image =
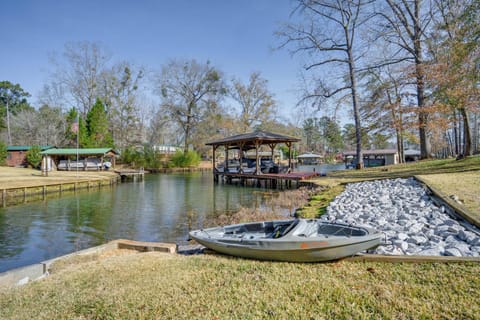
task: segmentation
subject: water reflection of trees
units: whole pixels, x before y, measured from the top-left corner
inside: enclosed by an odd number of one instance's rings
[[[15,224],[10,223],[11,220],[16,218],[15,217],[7,214],[4,210],[0,209],[0,258],[4,258],[13,257],[20,254],[23,250],[26,239],[25,234],[27,234],[29,229],[29,223]]]
[[[120,184],[112,188],[98,189],[70,194],[25,205],[0,209],[0,267],[9,268],[37,262],[120,238],[143,241],[180,242],[187,239],[189,230],[216,225],[259,220],[283,219],[292,215],[301,204],[296,200],[307,198],[294,190],[281,191],[223,184],[214,184],[211,173],[194,173],[171,175],[147,175],[144,182]]]

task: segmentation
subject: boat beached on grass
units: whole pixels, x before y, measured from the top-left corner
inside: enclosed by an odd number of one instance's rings
[[[263,260],[299,262],[317,262],[333,260],[355,255],[360,252],[374,248],[381,244],[384,234],[373,229],[365,227],[329,222],[317,219],[293,219],[286,220],[255,222],[196,230],[189,233],[194,240],[208,248],[220,253],[239,257]]]

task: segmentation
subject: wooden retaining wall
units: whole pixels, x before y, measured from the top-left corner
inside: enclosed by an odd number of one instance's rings
[[[76,192],[76,190],[98,188],[106,186],[111,186],[117,184],[120,180],[120,176],[116,176],[109,179],[87,180],[82,180],[71,182],[58,183],[39,185],[27,187],[20,187],[0,189],[0,199],[2,207],[6,207],[12,205],[22,204],[34,201],[45,200],[49,194],[60,194],[67,192]]]

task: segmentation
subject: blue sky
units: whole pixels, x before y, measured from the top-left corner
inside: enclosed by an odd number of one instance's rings
[[[269,82],[269,89],[273,93],[284,116],[290,115],[297,98],[299,63],[285,50],[271,50],[279,43],[274,34],[282,22],[286,22],[294,4],[289,0],[142,0],[135,1],[119,0],[76,0],[40,0],[3,1],[0,12],[1,47],[0,54],[0,79],[20,84],[24,89],[32,94],[31,102],[35,105],[38,94],[54,67],[49,61],[49,55],[54,52],[61,55],[66,43],[84,41],[99,42],[113,54],[112,61],[117,62],[125,60],[155,71],[172,58],[195,59],[201,63],[209,60],[229,77],[238,77],[246,82],[251,71],[259,71]]]

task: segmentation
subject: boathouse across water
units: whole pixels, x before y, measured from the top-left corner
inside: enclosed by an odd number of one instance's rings
[[[292,144],[301,140],[297,138],[264,131],[255,131],[255,132],[237,135],[217,140],[207,143],[213,147],[213,173],[215,182],[223,181],[227,183],[238,182],[242,184],[252,183],[258,186],[272,187],[273,188],[286,186],[291,187],[293,182],[298,182],[318,175],[313,172],[293,172],[292,161]],[[287,165],[275,162],[274,154],[276,146],[280,144],[285,144],[288,148],[288,160]],[[217,163],[217,152],[223,148],[224,154],[224,161]],[[245,157],[245,153],[253,149],[255,153],[255,159]],[[269,148],[270,156],[261,156],[263,148]],[[231,151],[236,151],[236,156],[229,158]]]

